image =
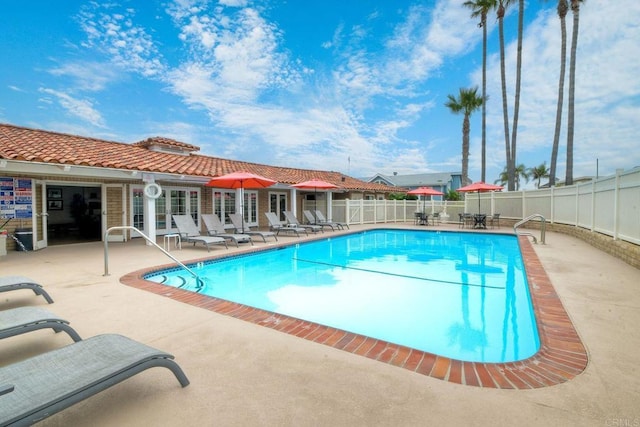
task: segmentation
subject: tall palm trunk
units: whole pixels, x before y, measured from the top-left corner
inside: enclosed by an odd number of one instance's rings
[[[575,76],[577,45],[578,36],[580,0],[571,0],[571,7],[573,15],[573,26],[570,59],[569,82],[568,105],[568,117],[567,140],[566,174],[565,181],[565,185],[569,185],[573,184],[573,150],[574,128],[574,113]]]
[[[470,135],[470,113],[464,113],[463,125],[462,152],[462,175],[463,179],[468,180],[468,173],[469,153],[470,141],[469,143]]]
[[[514,109],[514,113],[512,127],[511,150],[511,168],[515,169],[517,153],[516,147],[518,119],[519,115],[519,107],[521,83],[522,53],[522,48],[524,25],[524,0],[519,0],[518,26],[517,47],[516,83],[515,92]]]
[[[511,161],[511,151],[509,129],[509,123],[507,97],[506,84],[505,59],[504,36],[504,29],[503,20],[505,13],[504,0],[500,0],[498,5],[497,16],[499,23],[500,58],[501,68],[501,84],[502,92],[503,114],[504,128],[505,144],[506,160],[508,176],[508,190],[514,190],[515,183],[514,174],[514,168]]]
[[[566,41],[567,37],[566,28],[566,17],[569,6],[567,0],[558,0],[557,12],[560,20],[561,32],[561,44],[560,67],[560,72],[558,88],[558,99],[554,137],[551,157],[549,177],[549,185],[554,187],[556,179],[556,168],[561,128],[564,90],[564,86],[566,67]]]
[[[487,99],[486,90],[486,74],[487,52],[487,29],[486,27],[487,13],[483,10],[481,14],[481,24],[483,28],[483,52],[482,75],[482,96],[484,101],[482,105],[482,132],[481,155],[481,181],[486,183],[486,103]]]

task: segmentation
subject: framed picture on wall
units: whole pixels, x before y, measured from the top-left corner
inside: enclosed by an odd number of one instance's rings
[[[47,191],[47,198],[50,199],[61,199],[62,197],[62,189],[60,188],[48,188]]]
[[[48,205],[48,210],[63,210],[63,201],[61,200],[49,200],[47,201]]]

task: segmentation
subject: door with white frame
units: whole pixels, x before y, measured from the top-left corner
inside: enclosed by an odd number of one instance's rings
[[[162,191],[159,197],[155,199],[155,212],[156,234],[161,235],[177,232],[177,228],[173,222],[171,216],[175,214],[187,214],[192,216],[197,225],[199,222],[200,190],[197,188],[190,188],[163,186]],[[131,221],[132,225],[144,232],[145,215],[144,190],[144,186],[132,186],[131,195],[132,204],[131,215]]]
[[[234,213],[240,212],[240,206],[237,197],[239,190],[231,189],[213,189],[213,208],[214,212],[224,224],[232,224],[227,215]],[[258,225],[258,220],[257,216],[258,210],[258,192],[253,190],[247,190],[243,190],[244,198],[243,207],[244,223],[248,226],[254,226]]]
[[[284,211],[287,210],[288,202],[288,193],[284,192],[269,192],[269,212],[272,212],[276,214],[280,221],[285,221]]]

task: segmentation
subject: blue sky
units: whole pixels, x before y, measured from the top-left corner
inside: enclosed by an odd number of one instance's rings
[[[3,3],[0,51],[5,63],[0,69],[0,122],[133,143],[151,136],[164,136],[200,146],[203,154],[281,166],[340,171],[358,177],[397,172],[403,174],[461,170],[461,116],[454,115],[444,107],[447,95],[481,84],[481,51],[482,33],[461,0],[409,1],[402,0],[298,1],[243,0],[89,1],[37,1]],[[590,0],[581,7],[577,67],[574,177],[597,174],[605,175],[640,165],[638,142],[640,110],[640,3],[636,0]],[[521,106],[518,133],[518,162],[530,167],[549,161],[555,120],[560,41],[555,1],[526,1]],[[492,13],[488,21],[489,38],[487,126],[487,182],[496,180],[505,163],[500,84],[497,23]],[[512,116],[515,66],[516,7],[506,17],[507,69],[510,111]],[[470,178],[480,180],[481,113],[471,117]],[[564,131],[558,166],[558,177],[565,177]],[[569,13],[567,23],[570,43],[573,17]]]

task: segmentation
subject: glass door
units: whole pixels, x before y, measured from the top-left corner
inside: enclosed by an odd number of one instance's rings
[[[163,186],[161,195],[155,201],[155,212],[156,232],[161,235],[178,231],[171,217],[174,213],[183,215],[188,214],[192,216],[197,225],[199,222],[199,209],[200,203],[199,190],[195,189],[181,188]],[[143,187],[136,186],[132,188],[131,198],[132,202],[131,207],[131,223],[140,230],[147,231],[144,229],[145,219],[145,203]]]
[[[275,213],[280,220],[283,221],[285,220],[284,213],[283,213],[287,208],[287,193],[283,193],[269,192],[269,201],[270,205],[269,207],[269,211]]]

